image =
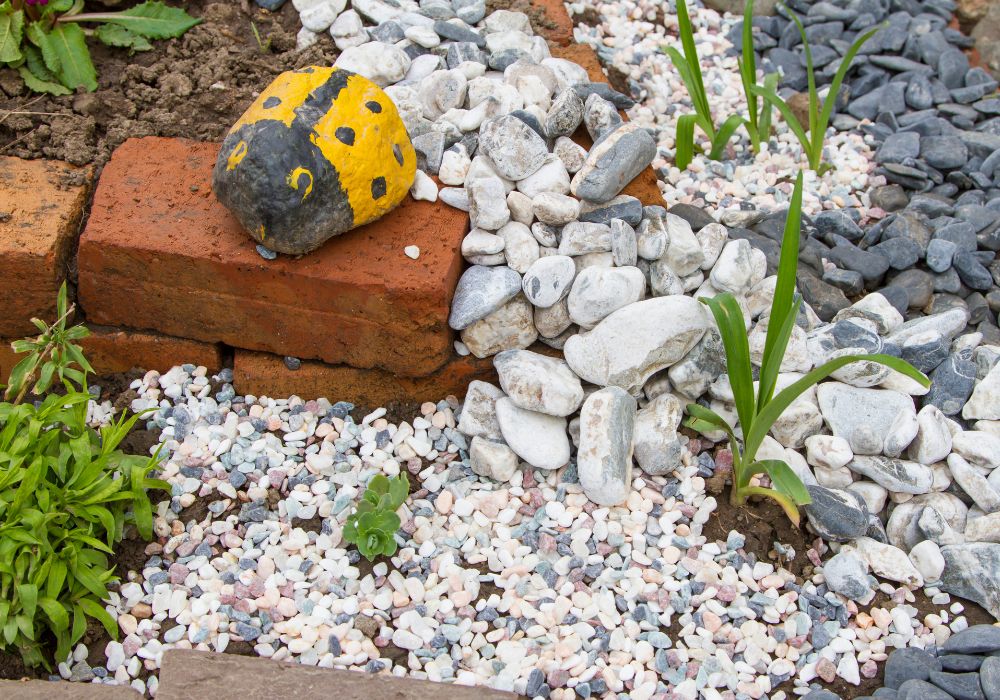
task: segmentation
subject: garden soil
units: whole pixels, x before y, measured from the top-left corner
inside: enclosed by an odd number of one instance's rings
[[[100,82],[97,92],[54,97],[29,93],[14,70],[0,68],[0,155],[64,160],[77,165],[93,163],[100,167],[109,159],[112,151],[129,137],[160,136],[219,141],[257,96],[280,72],[310,65],[331,65],[339,53],[328,35],[323,35],[315,46],[301,52],[295,50],[299,18],[290,2],[279,13],[269,13],[244,0],[220,2],[193,0],[185,3],[173,2],[204,21],[179,38],[153,42],[154,50],[129,56],[127,51],[89,42]],[[100,4],[88,2],[87,10],[101,10]],[[132,0],[121,7],[137,4]]]

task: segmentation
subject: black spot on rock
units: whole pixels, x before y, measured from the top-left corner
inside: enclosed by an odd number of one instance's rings
[[[400,148],[398,144],[393,144],[393,154],[395,158],[399,165],[403,166],[403,156]]]
[[[366,106],[371,112],[377,114],[382,112],[382,106],[376,101],[366,101]]]
[[[371,187],[372,197],[376,200],[386,195],[386,183],[385,178],[380,176],[372,180]]]
[[[350,146],[354,145],[355,139],[355,131],[349,127],[338,127],[335,132],[335,135],[337,139],[346,145]]]
[[[283,102],[280,98],[276,96],[271,96],[265,100],[264,105],[263,103],[264,108],[270,109],[278,106]]]

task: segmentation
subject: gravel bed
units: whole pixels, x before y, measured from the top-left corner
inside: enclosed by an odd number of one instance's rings
[[[856,685],[873,678],[894,649],[934,649],[945,675],[905,678],[947,689],[974,682],[953,676],[944,656],[991,654],[997,646],[971,651],[969,626],[961,596],[1000,618],[1000,351],[993,316],[978,318],[970,285],[935,294],[935,278],[912,264],[867,275],[842,262],[866,254],[908,210],[931,220],[959,213],[926,209],[943,194],[903,194],[896,219],[864,193],[882,184],[869,148],[883,131],[862,123],[831,138],[837,170],[811,183],[800,285],[807,303],[793,332],[779,387],[837,354],[887,352],[911,361],[934,378],[931,391],[869,362],[851,364],[795,402],[776,424],[757,457],[785,459],[807,484],[814,502],[804,509],[811,537],[801,549],[779,541],[756,553],[739,530],[709,538],[707,524],[724,512],[710,486],[724,481],[733,461],[719,434],[695,438],[679,429],[684,404],[697,400],[736,420],[718,333],[698,298],[727,290],[738,297],[750,322],[751,360],[760,361],[783,215],[769,210],[789,193],[782,179],[799,167],[786,136],[740,180],[765,179],[741,191],[716,175],[742,161],[696,166],[690,187],[667,175],[667,210],[619,193],[645,166],[670,160],[669,128],[644,129],[643,110],[669,111],[640,93],[633,123],[617,116],[633,99],[588,80],[582,67],[553,57],[525,15],[462,0],[394,4],[378,0],[294,0],[304,23],[303,46],[329,30],[342,53],[337,63],[379,82],[397,103],[422,164],[412,194],[469,211],[471,227],[461,249],[470,266],[459,281],[449,323],[462,335],[456,351],[494,359],[501,386],[474,381],[465,396],[425,405],[411,422],[389,422],[382,408],[354,422],[349,404],[235,395],[228,370],[211,380],[206,369],[185,366],[137,380],[134,410],[157,407],[150,426],[161,428],[171,499],[160,504],[146,566],[109,601],[126,637],[108,645],[105,667],[87,667],[82,650],[60,673],[81,680],[127,683],[155,695],[157,659],[168,646],[250,652],[273,658],[498,688],[537,698],[617,697],[644,700],[827,697],[821,683]],[[399,554],[369,567],[341,544],[341,526],[369,477],[406,469],[416,487],[404,509]],[[723,54],[733,22],[698,10],[701,36]],[[629,41],[609,58],[658,41],[624,21],[628,8],[608,24]],[[588,152],[567,138],[582,124],[597,143]],[[990,663],[979,661],[978,688],[994,682]],[[922,612],[914,592],[922,588],[935,612]],[[676,84],[662,92],[672,105],[683,104]],[[977,236],[973,260],[990,264]],[[983,186],[981,208],[989,212],[992,187]],[[898,698],[924,698],[912,684]]]

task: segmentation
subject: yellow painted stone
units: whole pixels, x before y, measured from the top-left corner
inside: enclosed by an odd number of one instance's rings
[[[280,74],[262,93],[231,129],[223,144],[212,176],[216,197],[234,213],[252,238],[273,250],[295,255],[310,252],[333,236],[379,218],[400,203],[414,181],[417,156],[393,101],[373,82],[349,71],[330,67],[313,67]]]

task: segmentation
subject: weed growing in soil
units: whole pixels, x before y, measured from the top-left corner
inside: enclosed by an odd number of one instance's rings
[[[678,120],[676,132],[676,166],[684,170],[690,163],[694,154],[694,130],[697,125],[708,137],[711,145],[708,157],[716,161],[721,157],[724,149],[735,132],[745,121],[742,116],[736,114],[729,116],[717,129],[712,115],[704,85],[701,67],[694,40],[693,29],[685,0],[677,0],[677,13],[679,32],[683,50],[683,56],[675,47],[663,47],[680,74],[692,101],[696,113],[682,115]]]
[[[376,475],[371,479],[365,492],[354,513],[349,516],[343,529],[344,540],[357,546],[359,551],[370,561],[381,555],[391,556],[397,549],[395,534],[402,523],[396,512],[406,499],[409,491],[408,477],[404,473],[390,479],[380,474]]]
[[[771,308],[756,394],[752,372],[745,320],[738,302],[731,293],[722,293],[710,299],[701,298],[713,314],[723,340],[727,361],[727,370],[734,397],[742,435],[742,446],[734,428],[715,412],[698,404],[688,404],[686,426],[701,432],[723,431],[728,437],[733,457],[731,503],[742,506],[750,496],[768,497],[777,502],[795,525],[799,524],[798,507],[810,502],[809,494],[798,475],[782,460],[755,460],[758,449],[774,423],[791,403],[812,386],[842,367],[857,361],[868,361],[884,365],[917,381],[926,387],[930,383],[927,377],[903,360],[884,354],[840,356],[816,368],[778,393],[774,394],[782,360],[798,317],[802,299],[795,291],[799,245],[803,175],[800,171],[797,178],[784,230],[774,298]],[[752,477],[765,472],[771,480],[772,488],[751,485]]]
[[[72,309],[66,306],[65,285],[58,296],[58,320],[50,326],[35,320],[42,333],[36,340],[13,343],[14,350],[30,354],[13,369],[7,395],[15,400],[0,403],[0,649],[17,649],[27,666],[50,665],[45,651],[55,641],[55,660],[64,660],[87,630],[87,618],[98,620],[113,638],[117,635],[117,623],[101,603],[108,596],[107,585],[116,578],[108,559],[114,545],[122,540],[126,526],[133,525],[146,540],[152,537],[152,509],[147,489],[170,489],[166,483],[148,476],[158,463],[158,454],[151,457],[127,455],[117,448],[141,416],[122,416],[96,431],[87,424],[90,397],[85,376],[93,370],[72,341],[86,336],[85,327],[64,328]],[[23,402],[27,388],[34,382],[34,392],[45,397],[37,402]],[[58,375],[65,393],[47,392]]]
[[[796,25],[803,43],[807,66],[806,67],[809,95],[808,125],[803,126],[787,102],[778,95],[775,85],[752,86],[748,87],[755,97],[760,97],[778,110],[800,143],[809,163],[810,168],[821,174],[833,166],[823,162],[823,147],[827,129],[841,85],[857,53],[866,42],[886,25],[880,25],[872,28],[858,37],[841,60],[830,86],[826,99],[820,103],[815,76],[811,50],[804,26],[798,16],[785,6],[781,6]]]
[[[85,41],[89,35],[109,46],[126,48],[133,52],[153,49],[148,39],[162,39],[178,37],[202,20],[189,16],[183,9],[169,7],[157,0],[145,2],[123,11],[102,13],[82,13],[84,0],[3,0],[0,4],[0,67],[8,66],[17,70],[31,91],[60,95],[70,94],[80,86],[91,92],[97,89],[97,75]],[[85,23],[96,23],[96,29],[85,29],[80,26]]]

